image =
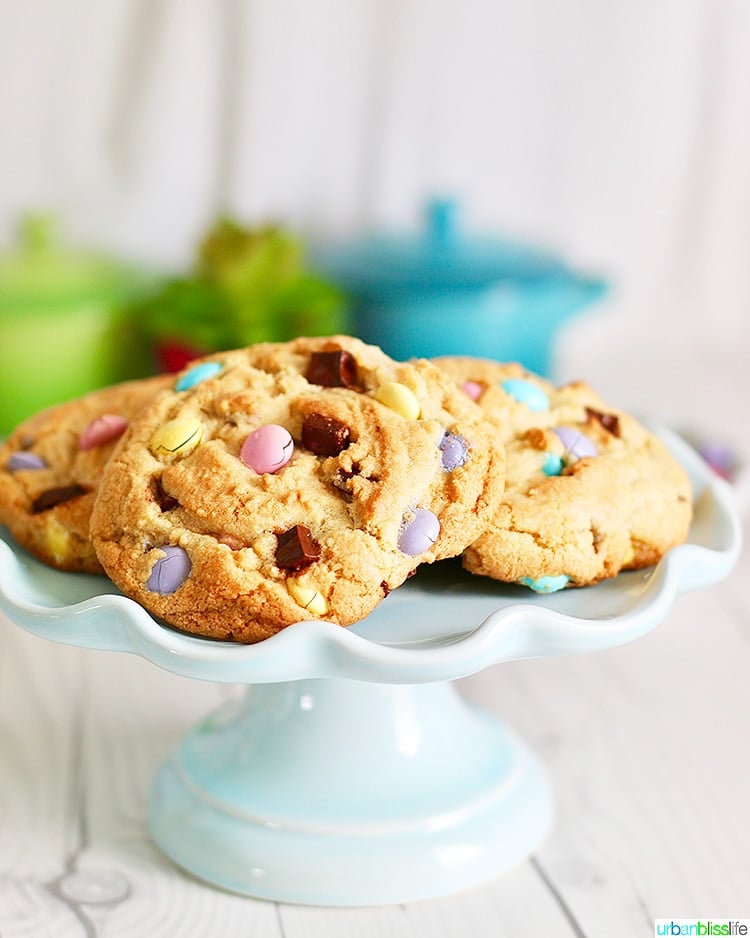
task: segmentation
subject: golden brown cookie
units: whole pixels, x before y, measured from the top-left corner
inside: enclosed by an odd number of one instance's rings
[[[64,570],[102,572],[89,538],[89,523],[97,489],[103,468],[130,419],[160,391],[170,387],[170,378],[160,377],[125,383],[93,392],[81,398],[46,410],[31,417],[13,431],[0,450],[0,522],[6,525],[18,542],[45,563]]]
[[[132,423],[105,472],[92,521],[92,536],[102,565],[117,585],[156,615],[183,630],[217,638],[256,642],[295,622],[319,617],[346,626],[364,617],[419,564],[458,554],[481,533],[501,494],[504,467],[502,449],[494,445],[495,431],[479,409],[429,362],[396,363],[378,349],[346,336],[260,345],[206,357],[181,374],[172,393],[161,396]]]
[[[558,387],[516,365],[469,358],[442,358],[435,361],[495,424],[506,448],[506,490],[485,532],[464,552],[464,566],[472,572],[509,582],[519,582],[539,592],[551,592],[566,586],[583,586],[617,574],[621,570],[653,565],[669,548],[686,539],[692,515],[692,496],[689,478],[661,441],[629,415],[606,404],[582,381]]]

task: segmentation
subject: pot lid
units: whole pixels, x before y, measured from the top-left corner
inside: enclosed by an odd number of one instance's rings
[[[330,276],[350,288],[368,288],[406,286],[460,287],[478,287],[501,280],[530,280],[566,271],[566,267],[555,257],[517,242],[496,237],[467,235],[460,230],[458,204],[453,199],[435,198],[426,204],[424,229],[416,234],[373,234],[348,244],[323,246],[314,252],[314,261]]]
[[[55,224],[48,216],[25,216],[18,226],[17,249],[0,254],[0,312],[33,309],[37,307],[54,308],[93,302],[120,301],[132,294],[140,278],[134,278],[132,270],[96,253],[68,250],[61,246]]]

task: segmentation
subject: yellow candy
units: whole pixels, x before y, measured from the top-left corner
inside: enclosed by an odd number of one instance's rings
[[[201,442],[203,435],[203,427],[200,421],[192,417],[178,417],[168,422],[154,431],[150,441],[150,449],[154,455],[177,454],[182,457],[192,452]]]
[[[62,563],[67,557],[70,540],[70,532],[56,519],[50,516],[47,522],[45,534],[46,546],[53,557],[58,563]]]
[[[301,606],[314,615],[322,616],[328,612],[328,605],[324,597],[319,591],[304,585],[293,579],[288,579],[286,583],[288,591],[292,598]]]
[[[415,394],[406,386],[397,382],[384,382],[375,393],[374,398],[407,419],[418,419],[421,410],[419,402]]]
[[[626,552],[623,558],[622,565],[627,566],[633,562],[635,558],[635,551],[632,545],[631,545]]]

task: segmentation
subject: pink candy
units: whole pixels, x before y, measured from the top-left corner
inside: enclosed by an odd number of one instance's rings
[[[484,389],[482,385],[475,381],[470,380],[463,383],[461,387],[465,394],[474,401],[476,401],[482,396]]]
[[[242,445],[240,452],[240,458],[244,464],[259,474],[276,472],[285,466],[290,460],[293,454],[294,443],[290,434],[284,427],[270,423],[259,428],[249,435]]]
[[[83,451],[90,450],[114,441],[122,435],[128,425],[128,420],[118,415],[110,414],[104,414],[91,422],[82,432],[79,439],[79,449]]]

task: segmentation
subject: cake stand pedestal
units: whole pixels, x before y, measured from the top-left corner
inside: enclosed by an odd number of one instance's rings
[[[551,795],[542,768],[526,746],[498,722],[463,702],[449,683],[390,685],[327,679],[251,686],[239,706],[220,711],[191,732],[159,772],[151,796],[149,824],[154,841],[176,862],[205,879],[242,893],[298,903],[359,905],[398,902],[444,894],[479,883],[522,861],[537,845],[551,822]]]
[[[661,432],[692,478],[696,512],[688,543],[674,549],[653,569],[624,574],[591,588],[542,596],[465,574],[455,562],[425,569],[349,630],[321,621],[299,623],[254,646],[243,646],[184,635],[166,627],[100,577],[74,576],[50,570],[10,543],[4,531],[0,540],[0,606],[20,625],[37,635],[74,645],[139,654],[163,668],[188,677],[248,685],[243,698],[218,710],[190,731],[157,773],[149,803],[149,827],[154,840],[176,863],[205,880],[242,894],[288,902],[325,905],[365,905],[402,902],[448,894],[484,882],[522,861],[538,846],[552,823],[552,796],[543,768],[528,747],[495,718],[462,701],[451,682],[489,666],[514,659],[586,652],[618,645],[644,634],[664,618],[679,592],[711,585],[729,574],[740,550],[741,534],[732,492],[677,436]]]

